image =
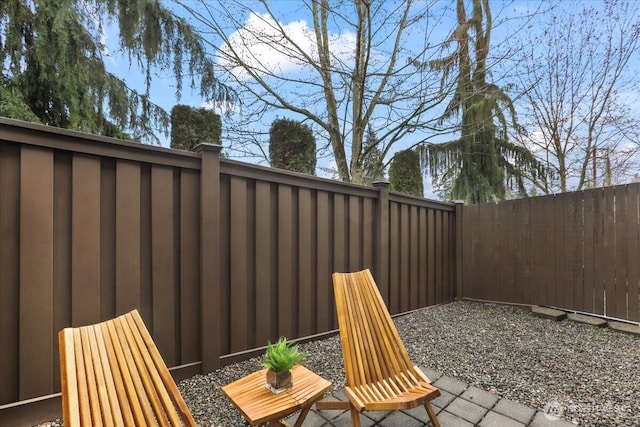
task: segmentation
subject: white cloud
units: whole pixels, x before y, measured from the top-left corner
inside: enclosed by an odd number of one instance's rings
[[[308,65],[308,61],[303,57],[306,55],[317,62],[317,52],[314,29],[303,20],[294,21],[287,24],[278,24],[271,15],[252,12],[247,19],[244,26],[230,35],[226,44],[221,47],[218,57],[218,64],[224,69],[231,72],[239,79],[243,80],[249,77],[248,72],[238,63],[244,63],[248,67],[255,70],[260,74],[275,74],[280,75],[303,72]],[[347,60],[353,56],[355,41],[355,35],[349,31],[342,34],[330,34],[331,50],[335,58],[342,61]],[[283,32],[289,39],[284,38]]]

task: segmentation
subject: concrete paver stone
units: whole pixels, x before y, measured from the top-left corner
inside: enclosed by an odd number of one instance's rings
[[[458,396],[464,392],[467,389],[468,385],[462,381],[451,377],[443,376],[437,380],[434,384],[437,387],[441,390],[445,390],[454,395]]]
[[[526,425],[532,420],[536,412],[536,410],[514,401],[507,399],[502,398],[492,410],[496,412],[518,421]]]
[[[489,412],[485,417],[479,424],[480,427],[525,427],[525,424],[519,422],[513,419],[500,414],[495,412]]]
[[[494,406],[499,399],[497,395],[486,391],[474,386],[469,386],[460,397],[464,399],[468,400],[481,406],[485,408],[490,409]]]
[[[478,424],[488,411],[488,409],[469,401],[461,398],[457,398],[450,404],[446,407],[446,411],[458,416],[474,424]]]

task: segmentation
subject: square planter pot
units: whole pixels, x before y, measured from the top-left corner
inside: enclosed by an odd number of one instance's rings
[[[293,384],[290,371],[285,371],[277,373],[269,369],[266,374],[266,386],[269,390],[275,394],[281,393],[291,388]]]

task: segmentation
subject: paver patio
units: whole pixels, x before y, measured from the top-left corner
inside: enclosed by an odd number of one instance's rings
[[[499,396],[426,368],[421,368],[441,391],[441,396],[432,402],[442,427],[571,427],[575,424]],[[365,412],[360,415],[362,427],[419,427],[432,426],[424,406],[409,410],[384,412]],[[320,411],[313,409],[304,423],[304,427],[334,427],[351,426],[349,411]],[[334,394],[333,399],[347,400],[341,392]]]

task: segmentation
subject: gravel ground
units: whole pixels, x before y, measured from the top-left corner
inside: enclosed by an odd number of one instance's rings
[[[601,328],[568,321],[556,322],[536,317],[524,308],[474,302],[457,302],[420,310],[396,319],[398,330],[413,361],[419,366],[426,367],[534,408],[561,416],[567,420],[585,426],[640,426],[640,338]],[[243,425],[243,419],[222,394],[220,387],[260,368],[260,358],[253,359],[225,367],[205,376],[198,376],[182,381],[178,385],[198,424],[205,426],[230,426]],[[345,387],[339,338],[334,337],[304,344],[299,347],[309,356],[306,366],[333,383],[332,393]]]

